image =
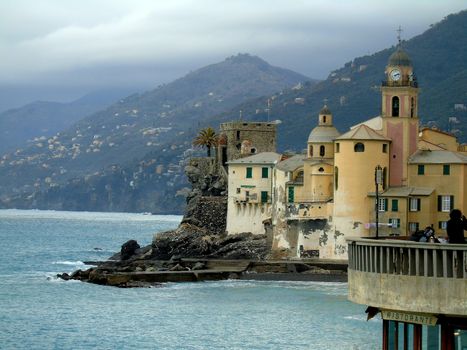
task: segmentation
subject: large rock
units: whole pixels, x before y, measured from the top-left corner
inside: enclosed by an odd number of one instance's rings
[[[251,259],[260,260],[265,259],[269,252],[265,235],[254,235],[250,233],[245,233],[233,235],[219,235],[192,225],[185,223],[179,226],[176,230],[155,234],[152,245],[152,259],[168,260],[173,256],[185,258],[215,258],[238,259]]]
[[[121,250],[120,255],[121,260],[127,260],[132,257],[135,253],[140,247],[136,240],[129,240],[121,246]]]

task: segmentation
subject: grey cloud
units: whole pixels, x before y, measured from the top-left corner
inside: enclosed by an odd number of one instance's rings
[[[461,10],[464,5],[458,0],[435,1],[416,1],[395,0],[388,2],[364,0],[347,1],[331,0],[290,1],[286,0],[175,0],[171,1],[133,0],[44,0],[40,1],[17,0],[0,2],[0,84],[61,84],[71,87],[75,85],[89,86],[107,84],[147,85],[173,79],[187,71],[239,52],[249,52],[260,56],[273,64],[287,67],[313,77],[323,78],[332,70],[355,56],[381,49],[395,43],[395,29],[400,23],[404,28],[404,37],[408,38],[423,31],[446,15]],[[153,78],[151,74],[141,74],[143,67],[161,78]]]

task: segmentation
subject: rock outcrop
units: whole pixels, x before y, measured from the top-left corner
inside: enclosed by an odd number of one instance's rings
[[[154,236],[152,247],[152,259],[168,260],[174,257],[185,258],[242,259],[262,260],[266,258],[269,252],[266,240],[266,235],[254,235],[250,233],[244,233],[232,235],[218,234],[190,224],[182,223],[176,230],[159,233]]]

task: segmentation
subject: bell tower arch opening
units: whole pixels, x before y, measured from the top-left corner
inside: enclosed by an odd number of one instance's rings
[[[393,96],[392,99],[391,105],[392,111],[391,115],[394,117],[399,117],[400,113],[399,114],[400,106],[400,101],[398,96]]]

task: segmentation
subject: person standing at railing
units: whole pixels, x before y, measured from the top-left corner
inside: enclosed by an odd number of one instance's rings
[[[464,236],[464,230],[467,230],[467,220],[466,218],[459,209],[453,209],[450,214],[450,220],[448,220],[447,225],[448,242],[457,244],[461,243],[466,243]]]

